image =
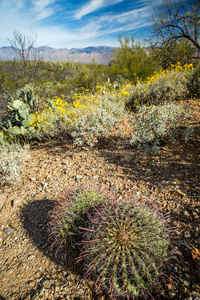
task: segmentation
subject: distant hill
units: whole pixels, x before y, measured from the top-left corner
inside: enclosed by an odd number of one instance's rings
[[[96,47],[78,48],[67,49],[65,48],[58,49],[52,48],[48,46],[42,46],[38,48],[40,51],[42,59],[46,61],[71,61],[85,63],[90,63],[94,60],[95,63],[103,63],[105,64],[109,62],[113,53],[113,49],[117,49],[112,47],[100,46]],[[12,49],[12,47],[0,47],[0,60],[12,60],[15,58],[15,54]]]

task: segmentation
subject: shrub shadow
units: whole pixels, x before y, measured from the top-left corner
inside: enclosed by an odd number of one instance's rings
[[[200,143],[200,126],[196,126],[192,140],[186,144],[179,140],[174,143],[170,143],[170,141],[162,141],[160,147],[161,150],[159,154],[152,153],[150,152],[146,154],[138,150],[136,146],[131,146],[128,141],[123,139],[123,137],[117,140],[110,137],[106,140],[102,141],[98,148],[100,154],[108,163],[115,164],[121,167],[124,173],[128,174],[128,178],[132,181],[139,180],[139,181],[148,182],[149,186],[154,188],[156,187],[161,188],[166,185],[173,184],[182,187],[184,190],[187,185],[188,187],[189,195],[197,196],[198,195],[200,161],[199,157]],[[177,179],[177,184],[175,183]]]

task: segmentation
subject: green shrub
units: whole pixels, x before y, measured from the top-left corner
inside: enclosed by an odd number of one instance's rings
[[[79,146],[83,148],[90,148],[95,146],[103,135],[108,133],[118,122],[120,122],[125,115],[124,101],[116,101],[116,96],[112,96],[111,94],[104,93],[106,94],[101,95],[101,99],[99,99],[99,104],[92,110],[85,110],[83,114],[79,112],[76,120],[74,120],[70,129],[71,134],[74,139],[74,143]]]
[[[88,213],[88,220],[87,225],[84,229],[83,243],[82,253],[77,261],[84,261],[87,275],[93,275],[100,287],[106,287],[109,294],[113,297],[124,296],[129,300],[142,295],[144,299],[148,291],[155,287],[159,280],[159,276],[163,274],[164,266],[168,256],[169,236],[163,219],[157,216],[157,214],[149,209],[144,204],[139,205],[132,199],[124,201],[115,199],[105,204],[95,206],[92,213]]]
[[[181,105],[177,105],[174,103],[169,103],[162,106],[140,106],[138,113],[133,113],[131,119],[134,127],[130,143],[138,146],[138,149],[143,150],[147,152],[152,151],[159,151],[159,145],[164,138],[170,138],[170,140],[174,142],[179,137],[180,133],[186,142],[187,142],[192,134],[194,128],[190,127],[183,129],[182,131],[180,126],[184,124],[188,117],[190,113]]]
[[[189,75],[192,71],[192,65],[186,65],[182,68],[179,63],[175,66],[171,66],[173,67],[169,70],[162,70],[150,77],[148,77],[146,82],[137,82],[136,86],[132,86],[132,91],[130,91],[130,95],[127,102],[127,106],[132,109],[144,104],[151,105],[160,105],[166,102],[172,101],[181,97],[185,97],[188,93],[187,83]]]
[[[124,40],[119,35],[120,48],[114,49],[114,55],[111,61],[116,65],[113,65],[111,69],[113,73],[118,73],[115,75],[121,75],[130,81],[134,84],[139,80],[143,80],[152,73],[155,68],[152,61],[150,53],[148,54],[143,45],[139,42],[135,42],[133,36],[129,37],[125,37]],[[111,75],[112,78],[112,72]]]
[[[46,108],[41,113],[37,112],[33,115],[33,120],[30,124],[39,130],[38,136],[43,137],[54,137],[67,130],[73,138],[75,144],[84,148],[93,147],[96,145],[102,135],[108,133],[114,126],[117,123],[125,116],[125,111],[124,90],[120,92],[113,92],[111,88],[99,86],[97,92],[93,94],[83,90],[81,93],[75,93],[72,97],[72,101],[68,102],[63,94],[62,97],[55,97],[46,101]]]
[[[21,146],[19,145],[21,144],[6,144],[1,146],[0,151],[0,172],[2,175],[2,179],[5,180],[9,181],[14,180],[20,180],[20,174],[21,168],[25,160],[29,157],[28,153],[29,145]]]
[[[80,254],[78,243],[80,242],[82,236],[79,227],[84,227],[87,219],[88,219],[87,214],[92,208],[95,204],[104,202],[104,197],[97,189],[86,187],[74,186],[69,189],[63,192],[61,198],[57,202],[53,210],[50,214],[51,219],[50,226],[50,236],[53,241],[52,245],[56,247],[59,252],[60,249],[64,257],[70,255],[75,258]]]
[[[84,115],[82,116],[74,122],[73,127],[71,134],[74,139],[74,144],[80,146],[85,149],[93,147],[97,144],[100,138],[105,134],[107,134],[121,119],[123,117],[117,114],[117,110],[112,111],[114,110],[109,111],[106,107],[102,109],[98,108],[89,115]]]
[[[191,71],[188,78],[187,82],[188,94],[193,96],[197,96],[197,98],[200,94],[200,66],[192,70]]]

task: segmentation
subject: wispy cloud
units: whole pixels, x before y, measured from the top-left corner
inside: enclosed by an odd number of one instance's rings
[[[35,20],[43,20],[49,17],[54,14],[54,10],[52,5],[55,3],[55,0],[34,0],[32,1],[33,5],[33,8],[32,8],[35,18]]]
[[[107,7],[121,2],[125,0],[92,0],[89,2],[77,11],[76,10],[75,17],[78,19],[100,9],[104,7]]]
[[[119,14],[109,14],[103,15],[99,17],[94,17],[86,26],[81,29],[82,32],[92,32],[92,34],[97,36],[106,35],[117,32],[119,33],[128,32],[132,30],[146,27],[151,25],[149,7],[145,7],[143,8],[137,9],[126,12]]]
[[[145,27],[151,25],[150,14],[150,8],[147,4],[143,3],[148,0],[142,0],[143,6],[137,5],[138,9],[133,9],[135,6],[135,0],[128,1],[128,7],[124,5],[122,12],[119,12],[119,6],[117,10],[113,8],[104,10],[101,14],[92,14],[87,17],[86,15],[96,10],[122,2],[127,3],[126,0],[91,0],[78,10],[74,11],[74,5],[72,5],[72,0],[48,0],[0,0],[0,14],[1,24],[5,25],[0,27],[0,47],[9,45],[7,38],[12,39],[13,33],[15,29],[25,35],[29,35],[33,31],[37,36],[36,46],[48,45],[57,48],[67,47],[66,48],[94,46],[100,45],[115,46],[119,45],[118,40],[118,34],[139,34],[146,29]],[[85,16],[83,19],[81,16]]]

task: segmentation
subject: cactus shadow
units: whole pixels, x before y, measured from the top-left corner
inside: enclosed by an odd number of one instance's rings
[[[35,246],[47,257],[57,265],[53,268],[59,273],[61,272],[57,270],[67,271],[67,275],[64,275],[55,279],[61,285],[65,285],[67,282],[67,276],[70,274],[76,275],[76,279],[71,287],[73,295],[73,299],[81,300],[78,287],[83,284],[82,280],[86,278],[85,277],[82,263],[75,263],[73,259],[70,260],[70,257],[64,258],[62,251],[58,251],[58,247],[51,247],[54,240],[50,238],[50,226],[49,222],[51,221],[50,217],[50,213],[55,206],[57,202],[56,200],[43,199],[30,202],[22,207],[20,214],[23,225],[28,235],[30,242]],[[41,290],[43,286],[44,279],[50,279],[54,280],[50,272],[47,274],[43,274],[41,280],[38,284],[37,288],[31,290],[27,296],[35,297]],[[92,299],[96,300],[100,299],[99,295],[105,294],[105,291],[100,291],[97,293],[91,280],[91,282],[84,280],[84,286],[87,286],[91,290]],[[67,299],[58,297],[60,298],[53,298],[56,299]]]
[[[23,225],[25,229],[28,234],[29,238],[33,245],[37,247],[43,254],[58,265],[62,266],[71,271],[80,275],[81,271],[80,267],[78,268],[71,260],[66,261],[63,257],[63,253],[60,251],[56,251],[59,249],[56,247],[52,247],[52,243],[55,241],[50,237],[50,226],[49,222],[51,221],[50,216],[50,212],[56,204],[56,200],[41,199],[43,200],[35,200],[29,203],[22,208],[20,214]]]

